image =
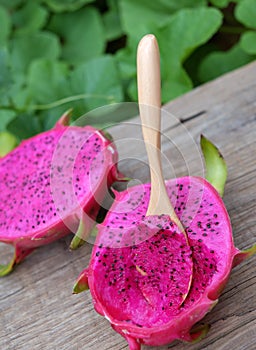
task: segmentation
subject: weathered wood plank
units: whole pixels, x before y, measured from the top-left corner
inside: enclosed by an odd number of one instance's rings
[[[164,171],[166,178],[188,174],[203,175],[202,162],[198,148],[199,136],[202,132],[219,146],[228,163],[229,175],[224,199],[232,220],[236,245],[242,249],[250,246],[255,240],[256,180],[256,144],[255,140],[256,130],[256,62],[245,67],[198,88],[165,106],[166,113],[163,113],[163,128],[165,136],[163,139]],[[94,311],[89,293],[78,295],[72,295],[72,285],[79,272],[86,266],[89,260],[91,249],[90,244],[73,253],[68,250],[71,236],[36,251],[9,276],[0,280],[0,350],[17,350],[36,349],[45,350],[106,349],[123,350],[128,349],[125,341],[110,328],[109,323]],[[161,349],[194,350],[230,350],[255,349],[256,339],[256,302],[255,285],[256,279],[255,270],[256,260],[255,258],[234,269],[229,282],[216,307],[203,321],[212,325],[210,332],[206,338],[197,344],[189,345],[177,342]],[[127,123],[113,127],[112,131],[119,149],[121,161],[120,166],[123,172],[143,182],[150,179],[138,119],[133,119]],[[7,257],[6,248],[1,244],[0,249],[1,262]],[[170,113],[174,114],[177,118],[171,118]]]

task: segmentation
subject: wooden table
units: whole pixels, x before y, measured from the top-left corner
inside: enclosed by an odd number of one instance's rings
[[[256,203],[256,62],[200,87],[166,105],[163,120],[163,132],[168,137],[163,137],[164,168],[166,178],[188,174],[203,175],[202,161],[198,149],[199,135],[203,133],[219,146],[228,164],[229,174],[224,199],[232,221],[236,246],[240,248],[247,248],[255,241]],[[128,349],[126,341],[112,330],[108,322],[94,311],[89,292],[78,295],[72,295],[72,285],[79,273],[88,263],[92,246],[88,245],[75,252],[70,252],[68,248],[72,235],[39,249],[29,257],[10,275],[0,280],[0,350],[71,350],[78,349],[105,350],[110,349],[119,350]],[[211,330],[205,339],[193,346],[177,342],[161,349],[192,350],[200,349],[215,350],[253,350],[256,346],[256,295],[255,291],[256,275],[256,259],[253,258],[234,269],[229,282],[217,306],[203,321],[211,324]],[[138,118],[113,128],[112,132],[117,141],[121,158],[120,167],[123,172],[142,181],[148,181],[149,177],[145,151],[142,145]],[[6,256],[6,247],[0,245],[1,262]],[[171,112],[176,118],[170,116]]]

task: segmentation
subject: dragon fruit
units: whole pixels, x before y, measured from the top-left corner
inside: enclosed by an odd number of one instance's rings
[[[179,234],[176,225],[165,215],[145,217],[150,196],[150,184],[134,186],[122,192],[115,191],[115,200],[102,224],[98,225],[98,234],[89,266],[80,275],[74,287],[74,294],[89,288],[92,294],[95,310],[109,320],[112,327],[128,341],[130,350],[139,350],[142,344],[156,346],[168,344],[176,339],[189,342],[200,340],[208,331],[208,325],[192,327],[206,315],[215,305],[229,277],[232,267],[255,253],[256,246],[241,253],[234,245],[230,220],[221,197],[226,179],[226,165],[216,147],[203,136],[201,142],[208,172],[207,178],[212,180],[213,185],[204,178],[189,176],[165,181],[168,195],[177,215],[186,231],[190,250],[184,242],[184,235]],[[193,262],[192,284],[189,284],[190,271],[190,255]]]
[[[77,233],[72,242],[72,247],[79,245],[92,226],[101,202],[109,186],[121,176],[116,168],[117,152],[112,142],[99,131],[90,126],[81,127],[75,126],[68,126],[70,113],[66,112],[52,129],[22,142],[18,147],[1,159],[0,164],[0,190],[1,194],[0,213],[0,241],[14,246],[15,250],[13,259],[6,265],[0,265],[0,275],[5,275],[11,271],[15,265],[19,263],[37,247],[51,242],[73,231]]]

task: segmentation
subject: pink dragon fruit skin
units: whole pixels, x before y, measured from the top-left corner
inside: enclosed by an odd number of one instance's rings
[[[256,245],[247,251],[241,252],[234,246],[230,220],[221,197],[214,187],[205,179],[191,176],[170,180],[166,182],[167,191],[173,206],[187,233],[192,252],[193,268],[193,279],[188,293],[182,304],[175,302],[180,293],[170,295],[172,300],[166,292],[176,287],[179,292],[183,290],[184,278],[188,272],[187,259],[183,260],[178,249],[174,260],[175,250],[173,238],[174,225],[170,225],[166,230],[167,217],[150,217],[154,227],[150,235],[151,228],[145,216],[148,205],[150,193],[150,184],[136,186],[120,193],[115,191],[115,200],[103,223],[98,226],[98,236],[93,251],[89,267],[82,272],[79,277],[74,289],[75,293],[89,288],[93,298],[95,310],[109,320],[113,328],[127,340],[130,350],[139,350],[142,344],[156,346],[168,344],[176,339],[189,342],[199,340],[208,332],[208,326],[191,329],[200,320],[214,307],[229,277],[232,267],[256,252]],[[162,223],[161,228],[156,229],[157,222]],[[148,229],[140,229],[147,222]],[[168,265],[169,256],[172,262]],[[149,267],[153,267],[151,274]]]
[[[116,165],[117,159],[117,152],[114,145],[100,131],[88,126],[83,127],[69,126],[69,112],[62,116],[53,129],[40,134],[22,142],[18,147],[1,159],[0,164],[0,189],[1,193],[0,214],[0,241],[15,246],[15,252],[13,260],[7,265],[0,265],[0,275],[5,275],[11,271],[15,265],[19,263],[37,247],[52,242],[67,234],[81,226],[91,226],[99,210],[100,202],[104,197],[109,186],[121,176],[118,172]],[[82,149],[76,149],[77,143]],[[78,224],[83,221],[83,225]]]

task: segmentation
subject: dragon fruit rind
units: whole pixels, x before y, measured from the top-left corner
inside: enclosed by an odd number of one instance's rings
[[[11,271],[16,264],[20,262],[37,247],[51,242],[79,228],[79,238],[87,233],[92,226],[100,206],[101,201],[104,197],[108,188],[119,176],[116,165],[117,159],[117,152],[114,145],[98,130],[90,126],[81,127],[75,126],[68,126],[69,118],[69,112],[62,116],[53,129],[42,133],[22,142],[19,146],[0,160],[0,190],[1,194],[0,211],[0,241],[15,246],[15,253],[13,259],[8,265],[0,265],[0,275],[5,275]]]
[[[179,233],[174,223],[165,215],[145,217],[150,195],[150,184],[140,185],[128,189],[122,192],[115,192],[115,200],[103,223],[98,226],[98,234],[89,267],[81,273],[75,286],[74,292],[90,289],[96,311],[107,318],[114,329],[128,341],[131,350],[139,350],[142,344],[155,346],[167,344],[176,339],[189,342],[199,340],[208,332],[208,326],[192,327],[206,315],[215,305],[227,281],[233,266],[255,252],[255,246],[247,251],[241,252],[234,246],[230,221],[229,217],[219,193],[224,185],[223,181],[219,181],[220,187],[214,187],[204,178],[188,176],[166,181],[166,187],[171,202],[187,234],[190,250],[184,242],[184,235]],[[207,161],[209,150],[214,151],[213,157],[218,158],[222,168],[224,163],[217,150],[207,139],[202,138],[203,151]],[[190,267],[189,262],[189,254],[191,254],[193,265],[192,283],[188,292],[186,290],[188,283]]]

